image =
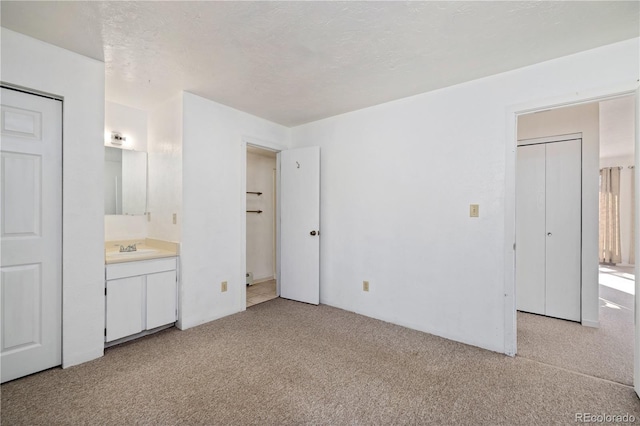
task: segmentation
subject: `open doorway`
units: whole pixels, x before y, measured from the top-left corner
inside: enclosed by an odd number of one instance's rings
[[[247,265],[249,251],[256,248],[248,246],[248,221],[242,222],[241,233],[243,244],[241,256],[243,279],[253,279],[253,285],[272,280],[271,286],[275,285],[275,296],[270,290],[269,299],[253,300],[253,306],[275,297],[279,297],[315,305],[319,304],[320,284],[320,148],[315,146],[292,149],[286,149],[279,145],[246,137],[242,137],[242,152],[241,211],[256,210],[245,214],[269,218],[262,223],[273,220],[276,224],[270,237],[271,247],[275,246],[272,272],[262,278]],[[263,185],[269,180],[268,176],[274,176],[273,167],[273,156],[275,155],[275,177],[269,181],[274,189],[273,201],[275,217],[265,214],[265,210],[253,203],[267,204],[265,191],[250,187],[254,183],[247,181],[251,172],[247,172],[249,150],[260,157],[271,157],[265,179],[255,180],[256,184]],[[247,292],[241,292],[240,305],[244,310],[247,306]],[[249,196],[265,198],[249,200]]]
[[[246,301],[246,308],[277,298],[276,265],[276,211],[277,205],[276,186],[276,171],[277,167],[276,152],[248,145],[246,156]]]
[[[635,124],[635,96],[624,96],[518,116],[517,130],[518,140],[516,167],[516,292],[518,356],[628,385],[633,385],[634,309],[635,278],[633,272],[633,190],[631,185],[634,168]],[[572,200],[558,210],[563,213],[578,206],[578,216],[570,223],[546,230],[557,215],[549,215],[549,195],[565,184],[568,170],[573,168],[567,159],[553,159],[556,148],[570,140],[580,140],[578,179],[580,183],[579,206]],[[534,237],[538,239],[537,247],[543,250],[538,267],[543,269],[536,280],[537,290],[531,291],[522,288],[526,251],[531,245],[526,236],[527,224],[523,223],[535,208],[540,207],[548,213],[541,218],[542,234]],[[580,253],[564,251],[561,256],[545,257],[544,252],[554,245],[578,220],[580,228],[578,245]],[[577,292],[557,292],[555,287],[548,287],[558,269],[562,274],[571,267],[572,260],[577,273]],[[528,167],[526,157],[535,157],[523,151],[530,151],[532,138],[538,138],[538,161],[542,168],[536,177],[529,179],[523,171]],[[570,303],[578,307],[578,318],[556,314],[557,297],[572,298]],[[544,180],[557,167],[559,183],[544,186]],[[603,238],[610,229],[616,234],[605,238],[612,246],[603,250]],[[525,211],[522,200],[533,193],[532,201]],[[607,169],[614,169],[613,178],[601,176]],[[542,189],[530,186],[537,179],[543,181]],[[608,198],[612,209],[603,210]],[[611,219],[611,223],[603,223],[602,217]],[[537,295],[538,300],[530,300]]]
[[[635,277],[634,223],[635,203],[634,189],[635,161],[634,124],[635,100],[632,95],[600,102],[600,150],[599,235],[599,293],[600,327],[601,332],[610,337],[612,348],[616,350],[608,358],[616,364],[620,375],[627,379],[627,384],[632,384],[633,370],[634,313]]]

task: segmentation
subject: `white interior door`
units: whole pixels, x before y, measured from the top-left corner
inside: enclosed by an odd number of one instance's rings
[[[1,215],[1,279],[0,306],[2,310],[0,318],[0,358],[2,382],[10,380],[61,364],[61,326],[62,194],[62,102],[2,88],[1,123],[2,142],[0,171],[1,181],[0,211]]]
[[[545,246],[546,242],[545,225],[545,144],[536,144],[517,147],[516,206],[516,301],[517,310],[545,315]]]
[[[279,155],[280,164],[280,297],[312,304],[319,304],[319,266],[320,244],[319,226],[320,198],[320,147],[309,147],[282,151]]]
[[[546,254],[545,258],[546,304],[546,315],[576,321],[581,321],[581,155],[581,138],[567,141],[546,143]]]

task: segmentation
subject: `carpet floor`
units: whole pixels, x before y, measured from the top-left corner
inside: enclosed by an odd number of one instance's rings
[[[629,414],[640,420],[640,402],[631,387],[519,357],[513,358],[326,306],[313,306],[281,299],[274,299],[237,314],[184,331],[171,329],[108,349],[102,358],[68,369],[53,369],[4,384],[1,388],[1,422],[6,425],[63,424],[217,424],[246,425],[351,424],[574,424],[576,413]]]
[[[633,385],[634,323],[633,269],[628,267],[609,267],[600,269],[611,272],[600,272],[600,283],[609,283],[617,288],[600,284],[600,328],[587,327],[575,322],[520,312],[517,317],[518,335],[517,347],[519,356],[597,377],[628,385]]]

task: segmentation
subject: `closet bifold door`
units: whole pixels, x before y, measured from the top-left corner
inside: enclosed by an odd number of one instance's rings
[[[516,304],[518,310],[531,313],[545,315],[545,246],[546,242],[545,223],[545,193],[546,189],[545,180],[545,144],[519,146],[517,150],[517,170],[516,217]]]
[[[581,321],[581,152],[581,138],[567,141],[546,144],[546,247],[545,262],[546,300],[546,315],[576,321]]]

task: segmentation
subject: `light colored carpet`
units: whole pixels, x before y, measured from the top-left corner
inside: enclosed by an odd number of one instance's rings
[[[2,424],[234,424],[239,425],[368,424],[574,424],[575,413],[631,414],[640,419],[640,403],[632,388],[521,358],[513,358],[379,321],[327,306],[313,306],[281,299],[274,299],[237,314],[185,331],[172,329],[109,349],[103,358],[65,370],[54,369],[11,382],[1,386]]]
[[[579,323],[520,312],[517,317],[518,333],[518,356],[557,366],[589,375],[629,385],[633,384],[634,298],[630,289],[635,284],[627,278],[626,282],[620,281],[619,287],[628,291],[623,291],[600,284],[600,328],[584,327]],[[601,272],[600,282],[604,282],[629,269],[617,267],[612,274]]]

